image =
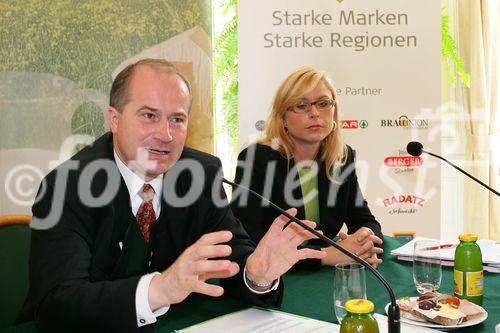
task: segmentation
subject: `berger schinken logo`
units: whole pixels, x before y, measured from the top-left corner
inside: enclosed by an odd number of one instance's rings
[[[391,167],[414,167],[421,166],[423,162],[422,158],[419,156],[413,156],[407,155],[409,156],[390,156],[385,158],[384,163],[386,166]]]
[[[419,156],[413,156],[407,155],[406,150],[401,149],[396,152],[397,155],[389,156],[384,159],[384,163],[386,167],[390,168],[395,174],[402,174],[412,172],[423,164],[423,159]]]
[[[407,118],[409,117],[405,115],[401,115],[399,118],[393,119],[382,119],[381,122],[381,127],[398,127],[402,128],[421,129],[425,129],[429,127],[429,123],[428,119],[413,119]]]

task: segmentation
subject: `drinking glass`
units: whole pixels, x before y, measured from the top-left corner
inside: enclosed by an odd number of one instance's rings
[[[439,241],[431,240],[419,240],[414,243],[413,268],[413,278],[417,291],[421,294],[432,291],[437,291],[440,287],[442,275],[441,267],[440,246]]]
[[[336,264],[334,270],[334,309],[339,325],[343,318],[347,313],[344,306],[347,301],[351,299],[366,299],[366,286],[365,267],[358,263],[349,263],[345,264]]]

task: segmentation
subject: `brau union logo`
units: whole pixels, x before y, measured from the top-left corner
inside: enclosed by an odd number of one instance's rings
[[[429,123],[428,119],[413,119],[407,118],[409,117],[405,115],[401,115],[399,118],[395,119],[382,119],[381,122],[381,127],[397,127],[404,128],[421,129],[425,129],[429,127]]]

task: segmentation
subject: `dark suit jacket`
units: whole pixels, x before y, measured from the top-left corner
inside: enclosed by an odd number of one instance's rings
[[[42,185],[33,208],[32,241],[30,264],[30,289],[20,320],[36,320],[39,329],[53,332],[59,329],[105,332],[109,331],[130,332],[137,331],[135,303],[135,293],[140,274],[116,278],[115,270],[121,255],[119,243],[123,241],[130,222],[131,209],[128,191],[114,161],[111,133],[107,133],[49,174]],[[202,167],[199,172],[180,172],[173,178],[168,176],[180,170],[178,162],[164,175],[163,194],[176,192],[179,198],[185,196],[193,186],[201,189],[201,195],[188,205],[175,206],[163,199],[160,217],[153,225],[150,239],[151,259],[148,271],[162,271],[171,265],[184,250],[206,233],[219,230],[230,230],[234,234],[230,244],[233,250],[230,258],[241,266],[240,273],[235,277],[220,281],[227,291],[259,305],[280,305],[283,286],[278,291],[260,297],[252,293],[244,286],[242,273],[247,257],[254,249],[254,245],[239,222],[233,215],[228,205],[217,207],[211,199],[213,183],[218,194],[225,199],[221,183],[214,180],[221,169],[220,160],[210,155],[186,148],[179,161],[193,161]],[[42,219],[58,206],[62,206],[60,214],[47,221],[55,226],[47,230],[35,230],[48,225]],[[96,197],[102,197],[94,204],[84,197],[89,191]],[[106,189],[114,180],[116,191],[107,195]],[[99,168],[99,172],[90,172],[93,166]]]
[[[299,179],[293,159],[289,161],[277,151],[266,145],[255,144],[243,150],[239,155],[235,178],[235,182],[246,186],[258,193],[263,195],[279,206],[285,209],[292,207],[297,208],[298,212],[296,216],[300,219],[305,219],[305,213]],[[376,235],[383,239],[380,225],[371,213],[359,187],[356,174],[353,165],[355,157],[352,148],[348,146],[348,156],[346,165],[342,167],[340,177],[342,181],[341,185],[331,182],[326,175],[326,167],[324,162],[319,162],[318,179],[318,195],[320,214],[320,224],[318,229],[322,230],[325,236],[332,238],[337,235],[345,222],[350,234],[362,227],[367,227],[373,230]],[[246,198],[244,193],[236,195],[234,190],[231,207],[236,217],[240,219],[252,240],[258,243],[273,221],[279,215],[272,207],[263,207],[260,200],[251,195]],[[286,179],[289,174],[297,186],[292,191],[295,202],[290,203],[286,199]],[[321,260],[309,260],[299,263],[299,267],[319,268]],[[321,243],[314,241],[309,241],[310,247],[318,248]]]

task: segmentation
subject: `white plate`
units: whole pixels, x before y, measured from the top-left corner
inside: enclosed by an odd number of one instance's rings
[[[489,314],[485,311],[482,316],[472,320],[464,322],[458,325],[453,325],[447,326],[434,323],[426,321],[417,321],[405,318],[401,315],[401,322],[407,323],[412,325],[437,329],[444,331],[466,327],[473,326],[478,324],[486,320]],[[389,302],[385,307],[386,315],[388,312],[388,308],[390,304]]]

